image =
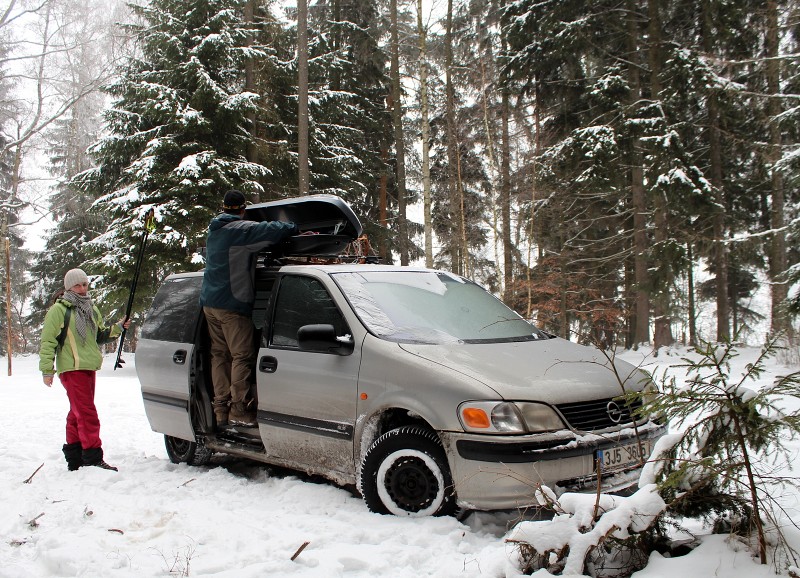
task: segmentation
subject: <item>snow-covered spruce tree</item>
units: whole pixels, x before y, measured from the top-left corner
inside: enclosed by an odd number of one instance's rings
[[[488,286],[494,291],[501,291],[502,273],[485,257],[490,227],[494,229],[499,244],[503,242],[500,200],[502,183],[501,172],[503,160],[501,106],[501,91],[497,85],[497,57],[501,44],[496,6],[490,2],[475,2],[470,4],[454,5],[450,35],[439,36],[431,34],[429,40],[430,75],[428,92],[431,129],[431,172],[432,228],[442,247],[434,255],[434,267],[457,271]],[[450,84],[440,85],[441,79],[445,79],[449,61]],[[497,218],[493,218],[492,211],[497,211]]]
[[[394,235],[379,227],[378,181],[387,164],[381,157],[381,145],[391,138],[391,119],[385,103],[388,78],[385,66],[388,56],[378,41],[383,33],[378,3],[368,0],[348,1],[333,0],[314,3],[310,8],[310,88],[309,111],[311,127],[309,153],[311,160],[310,191],[336,194],[347,200],[364,221],[365,231],[377,248],[383,237],[389,243]]]
[[[140,279],[141,298],[151,297],[156,283],[145,282],[148,278],[155,281],[171,271],[196,267],[196,249],[204,244],[205,231],[211,217],[219,210],[221,195],[231,187],[256,197],[262,189],[260,182],[269,172],[266,167],[248,161],[245,156],[251,137],[248,115],[259,108],[258,95],[244,92],[244,72],[246,59],[266,56],[265,50],[250,42],[250,30],[244,25],[244,0],[155,0],[133,8],[141,23],[131,26],[141,52],[122,67],[119,80],[106,88],[115,101],[106,112],[107,134],[92,147],[97,166],[78,175],[73,184],[91,194],[102,193],[95,206],[107,219],[106,232],[90,243],[94,258],[89,266],[92,273],[104,272],[106,291],[121,298],[131,277],[145,213],[153,208],[158,227],[150,236],[150,247]]]
[[[755,362],[747,365],[740,376],[731,375],[730,363],[738,354],[731,344],[702,343],[695,351],[697,358],[683,358],[687,379],[686,385],[679,385],[674,378],[662,381],[662,393],[643,407],[642,411],[666,414],[672,427],[683,433],[664,438],[663,442],[668,442],[663,459],[651,462],[670,516],[705,519],[724,531],[733,531],[755,538],[755,547],[762,563],[768,562],[768,536],[777,536],[775,545],[786,546],[779,530],[777,492],[784,485],[798,486],[797,474],[784,470],[791,461],[783,443],[800,433],[800,412],[796,409],[800,400],[800,371],[778,378],[772,384],[754,388],[745,386],[750,382],[757,382],[765,368],[765,362],[777,352],[777,336],[768,342]],[[786,555],[794,557],[794,553],[785,548]],[[663,450],[658,446],[654,455]]]
[[[38,253],[30,272],[33,279],[40,280],[35,284],[29,323],[35,327],[40,327],[47,309],[52,305],[52,297],[55,291],[63,288],[63,274],[71,268],[81,266],[87,257],[84,245],[105,231],[105,223],[100,214],[91,210],[95,197],[70,185],[69,179],[92,165],[85,150],[89,142],[96,139],[100,117],[92,112],[92,105],[99,105],[99,95],[90,95],[80,102],[63,118],[56,121],[46,135],[51,150],[50,171],[58,180],[49,199],[49,207],[56,226],[47,232],[44,250]]]
[[[30,285],[25,282],[25,274],[31,259],[31,254],[23,248],[24,240],[19,226],[21,213],[27,204],[19,196],[17,187],[13,185],[13,156],[5,146],[9,139],[0,133],[0,286],[3,296],[0,300],[0,355],[6,355],[10,341],[13,353],[19,351],[26,341],[24,331],[25,326],[21,318],[21,313],[29,296]],[[9,269],[6,257],[7,246],[9,250],[10,265]],[[10,294],[10,300],[5,297],[7,288]],[[8,330],[11,326],[10,340]]]
[[[563,279],[553,279],[565,289],[571,278],[581,276],[583,281],[573,307],[563,290],[550,295],[557,303],[546,307],[561,310],[550,326],[558,325],[562,335],[570,324],[579,323],[581,332],[609,333],[606,328],[621,322],[626,316],[620,306],[628,302],[633,310],[629,316],[633,327],[644,325],[645,329],[637,332],[636,342],[648,340],[647,321],[649,317],[647,263],[651,225],[647,194],[643,184],[643,138],[655,136],[663,126],[655,108],[646,106],[647,99],[642,98],[643,81],[638,62],[643,34],[633,19],[636,11],[621,19],[618,5],[607,2],[584,3],[569,2],[556,14],[546,5],[520,0],[510,3],[504,15],[509,28],[509,49],[505,72],[523,94],[533,99],[540,114],[540,154],[536,170],[539,189],[553,191],[543,210],[537,210],[537,228],[545,239],[540,241],[560,255],[558,263],[547,264],[543,259],[536,276],[554,278],[558,271]],[[600,309],[617,312],[616,319],[593,314]],[[627,285],[629,300],[620,299],[619,287]],[[629,281],[636,276],[636,287]]]
[[[800,181],[800,109],[797,105],[796,97],[800,92],[800,76],[797,72],[800,62],[796,59],[788,59],[782,66],[785,78],[782,83],[783,90],[787,97],[784,103],[785,110],[778,117],[784,134],[784,145],[781,150],[781,158],[776,164],[776,168],[781,172],[783,183],[789,188],[797,192]],[[788,306],[788,311],[796,316],[800,311],[800,265],[795,258],[790,258],[787,274],[788,284],[791,289],[783,306]],[[796,196],[790,196],[786,198],[787,220],[789,224],[788,245],[796,248],[798,237],[800,237],[800,219],[798,219],[798,202]],[[795,54],[800,50],[800,25],[793,19],[793,25],[787,27],[789,38],[784,38],[781,47],[786,53]]]

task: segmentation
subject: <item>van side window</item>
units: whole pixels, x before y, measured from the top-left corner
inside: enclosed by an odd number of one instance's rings
[[[189,343],[193,342],[200,311],[199,295],[203,279],[202,275],[192,277],[181,277],[169,280],[163,283],[154,299],[151,307],[147,314],[141,333],[142,338],[181,343]]]
[[[255,298],[252,315],[253,324],[257,331],[261,331],[267,323],[267,316],[269,309],[269,304],[275,277],[268,277],[260,278],[257,272],[255,288]]]
[[[337,335],[349,334],[349,329],[343,317],[322,283],[312,277],[298,276],[285,276],[281,279],[274,316],[272,345],[286,347],[298,347],[297,333],[300,327],[310,324],[333,324]]]

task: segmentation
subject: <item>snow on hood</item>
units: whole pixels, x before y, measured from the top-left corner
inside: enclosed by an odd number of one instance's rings
[[[475,344],[466,343],[452,344],[398,344],[403,350],[475,379],[497,391],[506,400],[532,400],[555,404],[607,398],[624,394],[619,380],[625,381],[625,391],[641,390],[647,382],[645,374],[623,360],[615,360],[618,379],[605,356],[596,349],[575,344],[560,338],[522,342]]]

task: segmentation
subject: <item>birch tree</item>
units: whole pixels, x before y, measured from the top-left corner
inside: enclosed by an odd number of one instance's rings
[[[6,209],[0,217],[0,235],[4,240],[6,258],[4,263],[7,327],[11,327],[11,280],[14,275],[11,269],[12,228],[27,224],[12,217],[9,208],[19,209],[23,198],[28,198],[26,202],[43,212],[44,206],[35,197],[40,193],[26,181],[24,170],[26,157],[35,149],[42,134],[67,114],[108,79],[111,68],[109,56],[96,52],[92,68],[83,72],[78,82],[65,81],[77,74],[71,59],[91,45],[95,49],[97,40],[109,31],[99,26],[80,26],[87,21],[86,14],[99,9],[98,2],[66,2],[59,0],[45,0],[32,4],[12,0],[0,19],[0,31],[6,40],[0,65],[7,81],[13,82],[13,93],[10,87],[2,121],[4,136],[0,150],[0,158],[9,159],[10,181],[0,202]],[[10,354],[13,349],[10,330],[7,334],[7,349]],[[11,373],[11,355],[9,355],[9,373]]]

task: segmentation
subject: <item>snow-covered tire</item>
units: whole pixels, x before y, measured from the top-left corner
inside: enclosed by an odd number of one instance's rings
[[[451,476],[444,451],[435,433],[425,428],[414,426],[404,426],[385,433],[374,442],[364,456],[361,471],[361,493],[369,509],[376,513],[413,517],[453,515],[458,510]]]
[[[200,466],[207,464],[210,460],[213,452],[204,446],[198,444],[198,443],[166,435],[165,436],[165,445],[168,456],[171,462],[176,463],[188,463],[189,465]]]

